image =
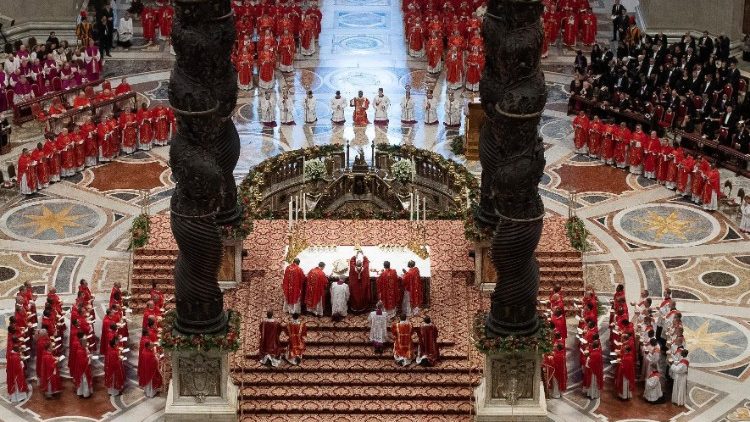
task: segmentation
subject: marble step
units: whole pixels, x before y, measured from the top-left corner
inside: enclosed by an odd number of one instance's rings
[[[372,415],[337,413],[335,420],[337,422],[347,422],[351,421],[362,422],[381,422],[385,420],[392,422],[468,422],[473,420],[473,415],[424,415],[392,414],[385,418],[378,415]],[[270,422],[331,422],[330,415],[308,414],[252,414],[250,415],[240,414],[240,422],[253,422],[257,421]]]
[[[256,402],[276,399],[281,401],[298,400],[358,400],[371,399],[392,401],[407,400],[454,400],[458,401],[467,400],[473,395],[473,388],[469,386],[432,386],[425,388],[417,380],[410,386],[393,386],[388,379],[383,378],[379,383],[371,385],[339,385],[335,386],[317,385],[300,386],[296,383],[288,386],[246,386],[240,389],[239,396],[240,400],[246,400]]]
[[[328,359],[365,360],[392,360],[394,356],[390,355],[391,347],[386,347],[384,354],[375,354],[372,347],[367,348],[363,345],[354,345],[350,346],[338,345],[331,345],[319,343],[306,343],[307,348],[304,354],[304,359]],[[450,349],[440,346],[441,356],[441,361],[455,360],[456,361],[467,360],[466,349],[462,350]],[[257,353],[244,354],[246,359],[252,361],[259,359]],[[416,343],[413,348],[416,352]]]
[[[295,399],[281,401],[273,399],[242,402],[239,410],[240,414],[246,413],[263,414],[303,414],[312,413],[334,415],[342,413],[347,414],[400,415],[426,415],[435,414],[468,415],[473,412],[474,406],[471,396],[457,400],[381,400],[377,397],[353,400],[334,398],[327,400]]]
[[[274,368],[258,364],[257,360],[246,362],[248,365],[235,366],[231,369],[236,373],[247,373],[274,372],[315,373],[336,372],[345,371],[351,373],[401,373],[412,372],[416,378],[422,373],[468,373],[467,359],[455,360],[444,360],[436,367],[425,368],[417,366],[402,367],[395,364],[392,358],[388,359],[349,360],[344,357],[339,356],[335,358],[304,358],[302,365],[298,366],[286,365]]]
[[[287,386],[291,384],[303,386],[333,386],[344,385],[355,386],[360,385],[364,386],[382,383],[384,378],[381,373],[360,373],[354,378],[344,371],[338,372],[308,373],[276,372],[271,371],[267,372],[258,372],[250,374],[240,373],[234,373],[234,379],[238,385],[245,384],[260,386]],[[452,373],[448,375],[441,373],[420,373],[417,379],[420,386],[457,386],[478,385],[481,375],[465,373]],[[415,382],[415,374],[407,372],[388,374],[387,382],[391,386],[412,386]]]

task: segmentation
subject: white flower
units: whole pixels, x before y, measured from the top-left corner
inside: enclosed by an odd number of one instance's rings
[[[326,167],[324,161],[321,159],[314,159],[312,160],[306,160],[304,169],[305,179],[313,181],[317,180],[322,179],[326,171]]]
[[[412,174],[414,172],[414,168],[411,161],[403,159],[393,163],[391,167],[391,173],[394,178],[400,182],[406,182],[411,180]]]

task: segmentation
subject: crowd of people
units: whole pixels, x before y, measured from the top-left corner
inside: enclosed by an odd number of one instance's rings
[[[657,306],[646,290],[642,291],[638,302],[631,302],[632,315],[625,298],[624,285],[618,285],[610,304],[608,327],[609,337],[607,342],[600,339],[599,312],[600,303],[594,290],[589,288],[582,299],[574,302],[577,322],[576,333],[578,357],[583,373],[582,391],[591,399],[598,399],[604,387],[604,368],[609,361],[611,365],[615,393],[620,399],[629,400],[636,394],[637,382],[644,382],[643,398],[650,403],[660,403],[665,401],[667,393],[671,390],[671,402],[684,407],[687,397],[687,376],[689,365],[681,314],[677,309],[669,288],[665,289],[662,301]],[[568,336],[566,317],[565,299],[561,287],[556,285],[547,302],[549,306],[548,319],[553,335],[553,351],[545,355],[543,361],[545,386],[550,397],[558,399],[566,389],[568,380],[566,340]]]
[[[479,90],[479,81],[485,65],[484,48],[484,41],[481,35],[482,9],[486,8],[484,1],[446,1],[442,4],[436,1],[425,1],[411,0],[402,2],[405,40],[409,56],[416,58],[426,57],[428,73],[436,74],[445,71],[446,83],[449,89],[453,90],[461,88],[475,92]]]
[[[2,70],[0,74],[0,114],[15,105],[47,94],[75,88],[100,78],[102,66],[102,56],[92,39],[86,47],[72,48],[64,41],[60,42],[55,33],[51,32],[45,44],[38,44],[34,38],[30,38],[26,44],[21,43],[16,45],[2,64]]]
[[[605,118],[609,110],[636,113],[660,133],[695,134],[746,154],[750,153],[750,130],[745,123],[750,114],[750,99],[747,95],[748,81],[740,75],[736,58],[730,56],[730,39],[724,35],[714,38],[706,32],[697,39],[687,33],[671,44],[663,33],[652,35],[631,31],[635,34],[621,42],[616,51],[594,45],[589,61],[580,50],[575,60],[576,73],[570,87],[570,112],[577,112],[586,107],[582,98],[595,103],[594,111]],[[727,158],[719,154],[718,159]]]
[[[321,262],[306,275],[299,265],[301,260],[295,259],[285,270],[282,286],[284,296],[283,303],[284,312],[291,314],[291,320],[285,324],[275,319],[271,310],[260,324],[261,335],[259,349],[260,362],[277,368],[283,358],[292,365],[300,365],[305,348],[306,323],[301,321],[300,316],[303,310],[316,317],[324,316],[326,297],[330,297],[331,316],[334,321],[340,321],[350,312],[358,314],[368,313],[370,327],[369,338],[376,354],[382,354],[386,343],[392,343],[394,360],[398,365],[405,366],[415,362],[420,365],[431,366],[439,362],[438,333],[429,316],[425,316],[420,327],[414,327],[408,318],[419,314],[424,302],[422,279],[414,261],[409,261],[401,277],[386,260],[376,279],[376,291],[373,295],[370,277],[371,270],[368,258],[359,250],[350,260],[348,279],[342,276],[332,283],[324,271],[325,263]],[[289,345],[285,350],[281,345],[279,337],[286,333]],[[414,350],[412,337],[416,334],[418,341],[418,349]]]
[[[592,9],[588,0],[545,0],[544,4],[545,8],[542,18],[544,41],[542,47],[542,57],[547,57],[549,45],[556,45],[560,39],[566,47],[573,48],[580,43],[586,46],[595,45],[597,32],[597,18]]]
[[[149,150],[154,146],[162,146],[168,144],[176,128],[174,114],[171,108],[161,105],[148,108],[144,102],[138,110],[134,108],[122,110],[112,106],[95,115],[80,114],[74,122],[62,125],[58,132],[54,125],[49,125],[43,142],[39,142],[34,150],[23,149],[17,163],[16,175],[20,193],[30,195],[64,178],[73,176],[87,168],[109,162],[121,155],[130,154],[138,150]],[[72,108],[84,110],[91,106],[92,100],[83,92],[74,98]],[[49,119],[66,112],[66,107],[58,101],[52,103],[47,112]],[[115,97],[106,86],[93,100],[93,104]],[[116,93],[130,91],[125,79],[113,92]]]
[[[231,4],[235,14],[236,40],[233,48],[232,59],[238,74],[238,86],[244,90],[251,90],[255,85],[253,74],[257,71],[257,84],[260,89],[266,90],[274,88],[276,68],[285,73],[294,72],[294,60],[297,52],[304,56],[311,56],[316,52],[321,26],[322,14],[315,0],[303,4],[289,0],[281,0],[259,3],[254,0],[236,0]]]
[[[95,392],[91,366],[102,364],[104,371],[104,385],[110,395],[120,395],[125,387],[126,378],[125,365],[129,352],[128,310],[120,284],[116,282],[111,291],[106,313],[101,322],[101,329],[97,335],[95,325],[94,297],[85,280],[80,280],[75,301],[69,312],[63,310],[63,304],[54,287],[49,286],[40,320],[36,305],[38,299],[28,282],[23,284],[16,295],[15,312],[9,319],[6,352],[6,376],[9,399],[13,403],[22,402],[30,396],[30,381],[35,379],[39,389],[49,399],[63,392],[61,372],[65,360],[77,397],[88,398]],[[142,334],[139,347],[138,364],[138,383],[148,398],[156,395],[162,386],[162,379],[159,371],[160,347],[160,323],[165,301],[164,295],[153,285],[148,309],[144,314]]]
[[[716,164],[711,164],[705,156],[694,156],[676,143],[672,144],[666,137],[659,137],[655,129],[646,135],[639,123],[632,132],[624,121],[617,125],[614,121],[604,122],[595,115],[591,118],[582,110],[573,120],[575,152],[603,161],[607,165],[627,170],[632,174],[639,175],[651,179],[700,205],[706,210],[713,211],[718,208],[718,199],[721,195],[720,174]]]

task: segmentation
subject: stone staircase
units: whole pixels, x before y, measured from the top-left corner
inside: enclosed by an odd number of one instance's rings
[[[313,413],[329,420],[379,420],[446,421],[471,420],[473,411],[473,392],[482,374],[470,372],[470,363],[466,348],[460,348],[452,341],[440,341],[441,361],[437,367],[427,368],[413,365],[405,368],[397,366],[388,347],[382,355],[375,354],[367,338],[369,330],[366,316],[350,316],[342,322],[334,323],[327,318],[313,321],[308,327],[307,346],[301,366],[294,366],[284,363],[279,368],[269,368],[260,364],[256,353],[246,353],[235,359],[233,367],[234,379],[240,387],[240,401],[239,416],[242,421],[267,420],[308,420]]]
[[[167,296],[172,296],[174,292],[173,271],[178,252],[178,249],[154,248],[139,248],[134,251],[133,258],[130,292],[131,292],[130,306],[133,310],[134,314],[138,315],[142,314],[147,302],[150,298],[149,293],[152,286],[152,282],[156,282],[158,289]],[[173,303],[168,302],[165,307],[169,309],[174,306]]]
[[[552,292],[555,284],[559,284],[562,288],[563,294],[565,298],[566,313],[572,316],[575,312],[573,305],[573,299],[580,299],[584,293],[583,265],[581,253],[571,248],[571,250],[565,251],[537,251],[536,255],[539,264],[540,276],[540,283],[539,296],[540,300],[547,300]]]

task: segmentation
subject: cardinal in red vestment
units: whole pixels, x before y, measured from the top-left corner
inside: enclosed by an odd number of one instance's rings
[[[41,388],[46,398],[49,398],[58,393],[62,390],[61,381],[58,365],[58,360],[53,353],[52,345],[51,342],[38,358],[42,359],[41,367],[38,376]]]
[[[415,361],[418,364],[424,366],[433,366],[437,364],[439,360],[438,331],[436,327],[431,323],[431,319],[429,316],[425,316],[423,325],[416,331],[418,338],[418,347]]]
[[[589,398],[596,399],[600,397],[600,394],[603,387],[603,377],[602,354],[601,348],[598,340],[594,340],[589,350],[584,369],[584,385],[587,386],[585,390]]]
[[[604,126],[597,116],[594,116],[594,118],[590,125],[588,143],[588,153],[590,157],[598,158],[600,154],[600,151]]]
[[[122,151],[127,154],[131,154],[137,149],[138,133],[138,125],[135,114],[135,110],[134,109],[129,112],[121,112],[119,119],[119,123],[122,134]]]
[[[145,5],[141,14],[141,21],[143,29],[143,34],[144,38],[149,44],[154,42],[155,40],[157,21],[157,11]]]
[[[445,59],[446,69],[446,81],[449,89],[457,89],[462,87],[464,83],[464,72],[463,53],[458,51],[455,47],[451,47],[447,54]]]
[[[601,157],[603,161],[607,164],[614,165],[614,141],[616,132],[619,132],[619,128],[613,123],[605,124],[603,140],[601,148]]]
[[[6,357],[6,380],[7,390],[11,403],[17,403],[26,400],[29,391],[24,372],[24,368],[19,346],[15,346],[8,349]],[[9,338],[9,344],[12,343]]]
[[[300,321],[298,313],[293,313],[291,322],[288,322],[284,330],[288,338],[288,345],[285,358],[290,364],[297,365],[300,363],[305,350],[305,338],[307,331],[306,324]]]
[[[296,49],[294,38],[286,29],[279,39],[279,70],[288,73],[294,71],[293,63],[295,55]]]
[[[684,151],[681,147],[673,148],[672,157],[668,164],[667,176],[665,182],[665,186],[669,189],[675,190],[677,185],[679,170],[679,164],[684,158]]]
[[[369,311],[372,303],[372,294],[369,271],[369,259],[359,251],[356,255],[351,258],[349,264],[349,277],[348,281],[350,292],[349,306],[352,312],[359,313]]]
[[[617,168],[625,169],[628,165],[628,155],[632,134],[623,121],[620,126],[620,130],[618,131],[618,135],[615,140],[615,145],[614,160]]]
[[[139,135],[138,145],[140,150],[150,150],[152,146],[153,136],[153,129],[152,116],[151,112],[147,107],[145,103],[142,103],[141,108],[137,111],[136,116],[139,125],[138,129]]]
[[[407,265],[409,267],[408,271],[404,271],[403,280],[404,293],[402,307],[404,313],[408,316],[417,315],[423,303],[423,288],[419,270],[415,265],[414,261],[410,260]]]
[[[105,386],[108,390],[108,394],[115,396],[120,394],[124,386],[125,376],[123,362],[123,358],[121,355],[121,349],[119,343],[119,337],[117,337],[111,339],[107,349],[107,354],[104,367],[105,379]]]
[[[588,117],[584,111],[580,111],[578,115],[574,118],[572,123],[574,128],[574,140],[575,152],[579,154],[584,154],[588,153],[588,142],[590,126],[590,122]]]
[[[662,139],[661,146],[658,157],[656,176],[658,183],[665,185],[667,182],[670,166],[673,160],[673,150],[672,146],[668,143],[666,139]]]
[[[582,14],[581,23],[582,40],[584,45],[589,46],[593,45],[596,41],[597,25],[597,17],[593,12],[591,8],[589,8],[586,13]]]
[[[46,154],[44,152],[42,144],[38,143],[36,148],[31,154],[32,161],[36,162],[36,172],[37,184],[39,189],[45,188],[49,186],[49,165]]]
[[[658,155],[661,149],[661,143],[657,135],[656,131],[652,131],[645,145],[645,156],[643,170],[644,177],[655,180],[657,167]]]
[[[406,314],[401,314],[399,322],[393,322],[391,328],[393,339],[393,353],[395,361],[400,365],[405,366],[411,363],[413,356],[413,347],[412,336],[413,328],[411,323],[406,320]]]
[[[703,198],[704,186],[710,166],[710,165],[705,157],[701,157],[700,161],[697,161],[692,171],[692,201],[697,204],[700,204]]]
[[[677,175],[676,192],[683,196],[690,196],[692,191],[692,185],[691,174],[695,165],[695,161],[690,153],[687,156],[677,164],[678,170]]]
[[[77,396],[86,398],[93,394],[93,379],[90,364],[90,356],[86,341],[82,336],[80,336],[78,346],[70,352],[70,359],[76,363],[74,365],[75,371],[71,373],[73,380]]]
[[[160,8],[158,12],[158,23],[160,35],[162,39],[166,39],[170,38],[171,34],[173,20],[174,14],[174,10],[171,5],[167,4],[163,4]]]
[[[568,47],[574,47],[576,43],[576,39],[578,32],[578,22],[575,15],[571,10],[562,18],[562,23],[563,43]]]
[[[472,46],[471,51],[466,59],[466,78],[465,85],[466,89],[475,92],[479,90],[479,83],[485,64],[485,58],[477,46]]]
[[[383,304],[384,309],[391,318],[396,313],[397,307],[400,301],[400,296],[399,277],[395,270],[390,268],[390,262],[385,261],[383,265],[384,269],[379,276],[376,283],[378,298]]]
[[[713,165],[706,174],[706,180],[703,191],[702,200],[703,209],[710,211],[715,211],[718,207],[718,196],[720,192],[720,174],[718,169]]]
[[[292,262],[285,270],[282,285],[284,300],[283,311],[292,314],[301,312],[301,304],[302,290],[305,280],[304,272],[299,266],[300,260],[296,258]]]
[[[635,132],[632,135],[629,151],[629,173],[638,175],[643,173],[643,168],[644,148],[648,139],[645,134],[641,129],[640,125],[638,125]]]
[[[369,107],[369,99],[363,96],[363,92],[358,90],[358,96],[350,100],[350,107],[354,107],[353,116],[353,121],[355,126],[365,126],[370,123],[367,116],[367,110]]]
[[[157,355],[155,351],[155,346],[151,341],[146,341],[139,354],[138,367],[137,372],[139,385],[144,391],[145,397],[153,397],[157,395],[163,384],[163,380],[159,370],[159,363]]]
[[[620,356],[615,378],[615,391],[621,399],[628,399],[632,398],[636,388],[635,371],[635,363],[633,354],[630,346],[625,346]]]
[[[281,325],[278,321],[274,320],[272,311],[267,311],[267,317],[260,324],[259,328],[260,332],[259,355],[261,364],[269,364],[275,368],[280,364],[280,360],[282,349],[279,338],[282,331]]]
[[[17,167],[17,177],[20,193],[27,195],[33,194],[37,188],[37,181],[36,183],[37,176],[35,168],[33,164],[33,159],[27,148],[24,148],[18,160]]]
[[[544,24],[545,40],[549,45],[556,44],[558,36],[560,32],[560,16],[556,9],[554,5],[553,5],[544,12],[543,16]]]
[[[438,36],[436,32],[433,32],[431,36],[427,41],[426,47],[427,51],[427,69],[428,73],[439,73],[442,69],[443,43],[442,39]]]
[[[253,55],[255,54],[248,49],[246,49],[238,56],[236,65],[238,74],[238,88],[245,90],[249,90],[253,88],[253,76],[254,62]]]
[[[308,273],[306,281],[305,298],[305,302],[306,310],[318,316],[322,316],[324,311],[326,289],[328,286],[328,278],[324,271],[325,263],[320,262],[316,268],[314,268]]]

